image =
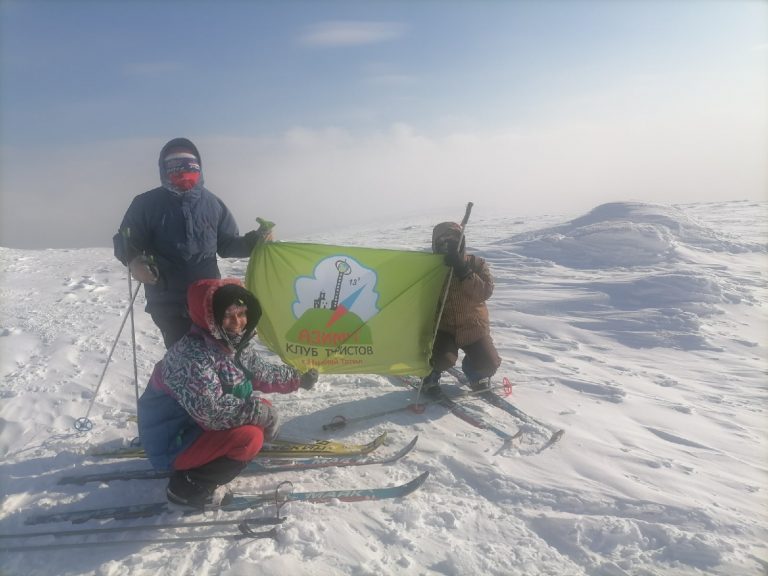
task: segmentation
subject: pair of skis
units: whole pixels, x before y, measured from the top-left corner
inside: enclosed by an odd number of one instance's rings
[[[455,398],[446,394],[442,389],[437,389],[432,397],[435,402],[445,407],[454,415],[471,425],[477,428],[490,431],[503,441],[494,454],[495,455],[503,452],[512,446],[515,441],[522,436],[523,430],[519,429],[516,433],[512,434],[501,428],[480,414],[471,410],[460,401],[466,398],[471,398],[470,392]],[[403,384],[416,389],[420,388],[421,382],[420,378],[402,377],[390,377],[394,384]],[[476,395],[482,397],[481,392]]]
[[[315,503],[372,501],[404,497],[421,487],[428,477],[430,472],[425,472],[408,482],[394,486],[359,489],[302,492],[293,492],[291,482],[284,482],[272,493],[248,494],[235,494],[225,503],[198,511],[192,510],[184,513],[188,515],[210,511],[235,512],[252,510],[275,504],[277,511],[276,516],[272,517],[224,520],[182,521],[158,524],[152,523],[137,525],[50,531],[27,532],[12,534],[0,534],[0,539],[24,539],[47,536],[64,537],[122,533],[156,530],[174,530],[236,524],[241,532],[234,534],[192,535],[170,538],[153,538],[88,542],[84,541],[6,546],[0,547],[1,552],[22,552],[36,550],[135,544],[161,544],[208,540],[215,537],[237,540],[277,538],[277,526],[285,520],[279,515],[282,507],[289,502],[299,501]],[[28,518],[25,524],[32,525],[61,522],[82,523],[92,520],[114,519],[119,520],[154,517],[172,512],[171,505],[166,502],[47,513]],[[254,530],[252,526],[261,526],[274,525],[266,530]]]
[[[479,392],[480,398],[493,406],[506,412],[519,421],[530,427],[544,429],[549,436],[545,442],[537,449],[536,453],[539,453],[549,448],[561,439],[566,430],[556,428],[542,422],[529,415],[510,402],[499,396],[489,389],[486,389]],[[452,375],[461,385],[469,385],[469,381],[464,373],[454,367],[448,369],[448,373]],[[505,384],[504,389],[511,393],[511,385],[507,385],[508,380],[504,378]],[[518,436],[523,429],[522,426],[518,432]]]
[[[20,534],[0,534],[0,539],[25,539],[33,537],[57,537],[88,536],[108,534],[124,534],[141,532],[188,529],[206,527],[237,526],[239,532],[220,534],[186,534],[174,537],[162,537],[91,541],[73,541],[5,546],[0,546],[1,552],[19,552],[64,549],[83,547],[98,547],[118,545],[151,544],[168,544],[208,540],[215,537],[232,540],[277,538],[277,525],[282,524],[284,518],[276,517],[267,518],[259,517],[255,518],[212,520],[189,522],[173,522],[154,524],[112,526],[100,528],[89,528],[74,530],[59,530],[19,533]],[[257,526],[269,526],[273,527],[263,530],[253,530]]]
[[[0,534],[0,540],[53,536],[58,537],[86,536],[101,534],[119,534],[140,531],[177,530],[204,527],[237,525],[238,533],[200,535],[196,533],[170,538],[158,537],[128,540],[84,541],[0,546],[0,552],[21,552],[34,550],[79,547],[200,541],[215,537],[235,540],[277,537],[277,526],[284,521],[279,512],[286,503],[294,501],[325,503],[338,501],[356,502],[404,497],[421,487],[430,474],[426,472],[401,485],[358,489],[300,492],[293,492],[293,483],[283,482],[274,491],[257,494],[234,494],[219,505],[181,511],[182,518],[173,522],[87,528],[76,530],[56,530]],[[359,466],[392,463],[407,455],[414,447],[419,437],[414,437],[409,443],[392,455],[378,458],[369,455],[383,443],[385,434],[366,444],[354,445],[323,441],[303,444],[302,451],[295,447],[300,443],[293,443],[292,453],[314,453],[317,444],[332,446],[336,454],[303,458],[273,458],[250,468],[245,474],[257,474],[288,470],[300,470],[339,466]],[[179,513],[177,508],[165,502],[108,507],[83,510],[68,510],[48,512],[28,517],[24,524],[35,525],[63,522],[79,524],[94,520],[132,520]],[[84,484],[88,482],[158,478],[165,475],[151,470],[130,470],[68,476],[60,479],[58,484]],[[258,509],[275,505],[277,515],[269,517],[192,521],[184,521],[183,518],[210,511],[238,512]],[[254,526],[272,526],[264,530],[254,530]]]

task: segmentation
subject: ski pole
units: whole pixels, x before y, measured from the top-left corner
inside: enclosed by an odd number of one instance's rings
[[[134,375],[134,382],[137,413],[138,418],[139,389],[136,344],[133,303],[134,299],[132,287],[132,275],[130,269],[127,270],[129,295],[130,300],[129,307],[131,331],[131,340]],[[130,235],[130,229],[128,229],[126,234]],[[137,288],[137,294],[140,285]]]
[[[119,329],[113,343],[92,398],[90,402],[85,416],[76,419],[74,423],[75,429],[79,432],[89,431],[93,428],[93,424],[89,417],[90,412],[93,406],[99,390],[103,382],[106,372],[119,339],[126,322],[133,309],[133,304],[137,296],[141,286],[141,282],[137,282],[136,290],[131,295],[129,303],[129,308],[124,315]]]

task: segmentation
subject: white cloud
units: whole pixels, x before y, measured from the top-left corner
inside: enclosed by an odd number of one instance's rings
[[[700,116],[686,119],[608,116],[604,118],[558,119],[558,123],[522,129],[431,134],[402,122],[381,131],[361,134],[337,127],[321,129],[300,126],[274,136],[246,137],[189,135],[202,151],[206,185],[231,208],[243,233],[255,227],[257,215],[277,223],[276,238],[289,241],[316,231],[395,218],[416,213],[435,215],[451,211],[460,213],[467,201],[474,201],[478,212],[525,215],[585,212],[607,201],[637,201],[675,203],[737,199],[763,199],[768,186],[768,143],[764,134],[748,129],[752,118]],[[101,142],[88,147],[45,150],[2,149],[0,245],[22,247],[107,246],[133,196],[158,185],[157,155],[165,140]],[[46,171],[39,171],[40,154],[46,155]]]
[[[308,27],[299,38],[301,43],[316,46],[349,46],[380,43],[394,39],[402,35],[406,29],[402,23],[392,22],[335,21],[317,23]]]
[[[209,149],[207,178],[213,189],[222,193],[232,209],[243,216],[241,225],[259,215],[279,222],[278,235],[287,240],[299,233],[391,217],[413,212],[432,213],[474,201],[480,210],[504,210],[510,213],[538,214],[553,211],[586,211],[605,201],[635,200],[667,203],[757,197],[766,186],[765,143],[722,129],[718,138],[705,138],[713,126],[651,125],[643,120],[621,124],[573,123],[520,132],[426,134],[407,124],[392,125],[388,130],[360,136],[337,128],[324,130],[297,129],[271,142],[249,147],[248,142],[217,138],[204,144]],[[237,148],[244,155],[241,163],[218,152]]]

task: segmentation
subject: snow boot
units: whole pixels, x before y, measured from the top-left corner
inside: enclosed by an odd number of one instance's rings
[[[422,380],[421,389],[421,394],[427,397],[434,398],[441,396],[442,391],[439,384],[441,372],[434,370]]]
[[[485,391],[490,390],[491,385],[491,381],[490,377],[486,377],[475,381],[470,381],[468,384],[472,391],[477,392]]]
[[[247,465],[247,463],[225,457],[221,457],[194,469],[174,472],[169,481],[166,492],[169,501],[176,504],[198,508],[225,503],[232,498],[231,494],[227,491],[221,495],[217,489],[233,480]]]
[[[203,508],[207,505],[211,505],[213,501],[213,494],[217,486],[214,484],[210,484],[197,481],[191,475],[190,471],[177,471],[172,474],[166,489],[166,494],[167,498],[171,503],[186,507]]]

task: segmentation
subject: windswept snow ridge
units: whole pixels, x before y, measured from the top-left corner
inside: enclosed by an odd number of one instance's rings
[[[375,375],[322,376],[315,389],[273,399],[284,416],[284,435],[360,442],[387,430],[393,449],[419,434],[418,446],[394,465],[284,472],[236,479],[237,491],[264,492],[289,479],[299,491],[401,484],[429,470],[427,483],[403,500],[322,505],[293,502],[277,539],[234,542],[215,538],[191,544],[131,545],[18,554],[0,552],[0,571],[4,576],[205,574],[428,575],[755,576],[768,570],[768,518],[765,506],[768,442],[768,353],[768,204],[751,202],[663,206],[627,202],[602,205],[574,220],[554,214],[531,219],[489,216],[477,205],[467,228],[468,249],[488,260],[497,282],[489,304],[493,336],[504,361],[497,375],[513,382],[512,402],[526,413],[567,433],[555,446],[536,455],[523,440],[497,455],[499,439],[431,404],[422,415],[404,411],[325,433],[321,426],[339,414],[351,419],[412,403],[414,393]],[[24,251],[0,248],[0,534],[24,531],[24,518],[60,507],[87,508],[162,500],[163,479],[77,486],[56,484],[63,475],[90,473],[106,464],[85,457],[93,446],[125,444],[137,433],[133,419],[135,396],[130,328],[127,324],[96,397],[96,387],[128,302],[126,273],[108,249]],[[428,250],[432,226],[443,218],[328,233],[297,240]],[[164,349],[138,295],[135,324],[140,388]],[[526,426],[487,402],[469,398],[463,405],[511,432]],[[72,426],[93,400],[93,431],[78,434]],[[243,277],[246,260],[223,261],[224,274]],[[446,378],[444,388],[458,393],[457,381]]]

